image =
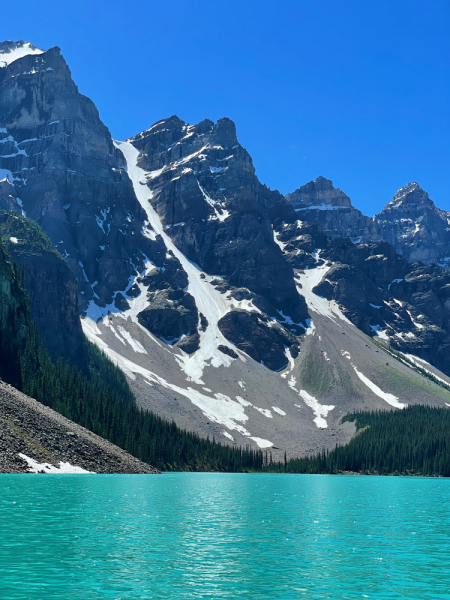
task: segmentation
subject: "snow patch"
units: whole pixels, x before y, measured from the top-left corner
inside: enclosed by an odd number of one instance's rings
[[[308,210],[319,210],[323,211],[334,210],[338,210],[348,208],[348,207],[335,206],[323,204],[319,205],[314,205],[306,207],[294,209],[297,212]]]
[[[329,412],[336,407],[333,405],[324,405],[320,404],[318,400],[313,396],[304,390],[300,390],[298,393],[304,401],[305,404],[313,410],[315,417],[313,420],[318,428],[327,428],[328,426],[326,419]]]
[[[326,419],[329,412],[336,407],[333,405],[323,405],[319,403],[319,401],[305,390],[300,390],[296,389],[296,378],[293,375],[288,382],[289,387],[298,393],[308,407],[311,408],[315,416],[313,420],[318,428],[327,428],[328,426]],[[301,408],[300,404],[295,406]]]
[[[374,383],[356,368],[356,366],[352,365],[355,372],[361,381],[376,395],[385,401],[393,407],[401,409],[406,408],[407,404],[399,402],[397,397],[392,394],[387,393],[383,391]]]
[[[305,298],[308,308],[315,312],[331,319],[340,327],[335,318],[337,318],[351,325],[353,325],[349,319],[343,314],[338,304],[333,300],[330,301],[322,297],[315,294],[313,290],[322,280],[331,267],[324,264],[314,269],[309,269],[305,271],[298,273],[296,277],[297,287],[297,292]]]
[[[395,283],[399,283],[403,281],[403,279],[394,279],[394,281],[393,279],[389,285],[388,284],[388,289],[390,289],[392,284]]]
[[[377,337],[378,337],[384,340],[389,341],[389,338],[386,332],[386,330],[383,330],[380,325],[376,325],[372,326],[371,324],[370,328],[373,330]]]
[[[252,437],[249,438],[256,442],[259,447],[260,448],[265,449],[263,448],[268,448],[273,446],[273,443],[267,440],[257,437],[252,436]]]
[[[119,332],[125,339],[136,353],[148,354],[147,353],[147,352],[140,342],[136,340],[132,337],[128,331],[121,326],[118,326],[117,328]]]
[[[450,383],[437,375],[432,370],[428,369],[423,365],[428,365],[434,368],[436,368],[425,360],[410,354],[405,354],[403,355],[417,366],[425,371],[441,382],[450,387]]]
[[[280,234],[273,230],[273,238],[275,243],[279,246],[282,251],[284,251],[285,247],[286,247],[287,243],[284,243],[279,240],[278,237]]]
[[[5,68],[13,62],[28,55],[37,55],[42,54],[46,51],[36,48],[32,44],[27,42],[20,46],[13,49],[9,51],[0,51],[0,68]]]
[[[18,456],[27,462],[29,467],[28,471],[32,473],[42,473],[42,472],[50,474],[94,474],[95,472],[86,470],[78,466],[74,466],[67,462],[60,462],[58,467],[53,466],[49,463],[40,463],[31,458],[24,454],[18,452]]]

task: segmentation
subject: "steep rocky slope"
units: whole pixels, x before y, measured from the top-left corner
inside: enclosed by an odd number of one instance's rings
[[[0,241],[0,377],[6,380],[13,385],[19,385],[21,376],[18,358],[24,349],[29,332],[30,322],[29,310],[25,294],[3,248]]]
[[[86,359],[85,339],[80,326],[77,293],[78,283],[71,269],[39,226],[23,216],[0,212],[0,234],[11,261],[15,261],[24,271],[24,286],[28,293],[30,301],[31,316],[37,326],[41,340],[54,357],[60,356],[81,366]]]
[[[44,53],[23,42],[10,43],[0,47],[0,179],[7,179],[11,185],[1,185],[7,190],[0,193],[0,208],[11,210],[15,206],[24,214],[38,222],[71,266],[79,282],[80,305],[84,309],[91,298],[98,296],[101,301],[111,301],[114,290],[125,286],[138,268],[142,268],[146,255],[157,260],[158,245],[153,243],[150,232],[147,236],[139,235],[144,227],[145,215],[137,202],[124,168],[123,159],[114,147],[109,131],[101,121],[94,103],[79,93],[66,63],[56,47]]]
[[[69,420],[0,380],[0,473],[113,473],[146,474],[159,473],[156,469],[140,461],[121,449]]]
[[[420,261],[426,264],[434,263],[449,268],[450,256],[450,213],[437,208],[426,192],[416,183],[410,183],[398,191],[393,198],[374,219],[378,234],[381,238],[388,242],[409,262],[415,262]]]
[[[309,275],[309,271],[320,269],[321,274],[313,293],[329,300],[334,300],[341,306],[346,317],[366,334],[375,336],[395,349],[414,355],[433,364],[444,372],[450,375],[450,362],[448,358],[450,327],[450,273],[437,265],[411,264],[397,254],[392,246],[385,242],[356,245],[345,239],[331,239],[323,235],[320,225],[315,224],[305,227],[298,224],[282,228],[279,238],[285,245],[285,249],[296,268],[297,281]],[[312,263],[311,253],[316,257]]]

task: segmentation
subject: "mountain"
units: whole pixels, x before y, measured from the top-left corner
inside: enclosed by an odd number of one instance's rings
[[[140,234],[144,227],[145,214],[137,202],[129,179],[124,171],[123,157],[114,147],[109,131],[101,121],[94,103],[78,92],[66,62],[56,47],[45,52],[23,42],[5,42],[0,49],[0,179],[8,179],[1,185],[6,191],[0,192],[0,209],[20,211],[40,225],[70,265],[78,280],[80,308],[86,308],[90,299],[98,296],[101,301],[111,301],[114,290],[125,287],[137,269],[142,269],[147,256],[156,260],[159,246]]]
[[[360,211],[352,206],[350,199],[344,192],[335,188],[330,180],[318,177],[285,197],[293,207],[300,219],[309,223],[320,223],[324,233],[332,237],[350,238],[354,243],[368,243],[384,240],[393,246],[398,253],[411,263],[420,261],[425,264],[436,264],[449,269],[450,253],[450,213],[437,208],[426,192],[416,183],[410,183],[399,190],[381,212],[373,217],[364,216]]]
[[[293,207],[299,219],[311,223],[317,222],[322,224],[323,232],[332,237],[348,237],[356,243],[369,240],[374,241],[378,240],[375,224],[371,218],[363,215],[359,210],[352,206],[350,198],[338,188],[334,188],[331,181],[321,176],[303,186],[285,197]]]
[[[251,157],[238,140],[234,123],[227,118],[191,125],[172,115],[124,142],[113,142],[92,101],[80,94],[57,47],[48,51],[28,52],[0,69],[0,100],[2,208],[16,211],[14,219],[22,212],[39,224],[70,266],[78,282],[78,309],[84,334],[125,372],[139,407],[174,422],[179,428],[231,445],[272,451],[276,458],[309,454],[350,441],[356,425],[340,418],[350,411],[400,408],[419,403],[444,407],[450,403],[449,323],[446,270],[435,265],[409,264],[391,244],[379,240],[376,222],[352,207],[348,197],[322,177],[286,198],[258,181]],[[51,306],[62,302],[41,287],[38,296],[45,293]],[[20,41],[13,50],[25,53],[32,47]],[[25,267],[25,284],[32,289]],[[75,307],[75,296],[66,301]]]
[[[393,198],[374,219],[379,236],[388,242],[409,262],[421,262],[425,264],[437,264],[448,268],[450,259],[450,213],[437,208],[426,192],[416,183],[410,183],[398,191]]]

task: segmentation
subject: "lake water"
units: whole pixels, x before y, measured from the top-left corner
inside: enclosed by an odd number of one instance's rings
[[[242,599],[247,600],[334,599],[450,599],[450,480],[413,478],[176,473],[157,476],[47,475],[0,475],[0,600],[126,600]]]

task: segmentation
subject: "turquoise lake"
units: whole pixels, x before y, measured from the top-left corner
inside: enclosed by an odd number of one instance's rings
[[[0,475],[0,600],[61,600],[242,599],[248,600],[285,599],[435,599],[450,598],[450,480],[388,477],[209,474],[176,473],[159,476],[45,475]]]

